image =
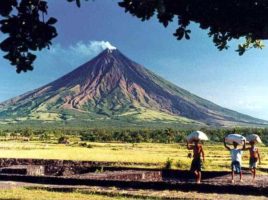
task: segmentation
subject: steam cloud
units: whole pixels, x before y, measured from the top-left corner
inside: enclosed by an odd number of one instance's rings
[[[54,65],[59,66],[59,64],[61,65],[77,67],[77,65],[81,64],[91,59],[97,55],[101,52],[106,49],[115,50],[116,48],[110,42],[106,41],[93,41],[83,42],[81,41],[74,44],[64,47],[62,45],[58,44],[54,44],[50,49],[43,52],[37,57],[41,60],[45,60],[47,64],[50,60],[51,61],[50,65]]]

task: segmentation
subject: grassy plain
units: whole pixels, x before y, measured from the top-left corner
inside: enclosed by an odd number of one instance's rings
[[[62,200],[126,200],[130,198],[128,198],[117,196],[119,197],[111,197],[104,195],[86,194],[78,192],[67,192],[69,193],[63,192],[57,192],[42,190],[41,189],[37,190],[30,189],[30,190],[26,188],[16,188],[18,189],[4,190],[0,190],[0,200],[32,200],[36,199],[41,200],[49,200],[53,199]]]
[[[56,142],[44,142],[36,141],[32,142],[20,141],[0,141],[0,158],[27,158],[50,159],[80,160],[99,161],[105,161],[118,162],[118,165],[122,165],[122,162],[129,162],[131,167],[143,167],[160,168],[164,167],[167,160],[169,159],[173,160],[172,168],[177,169],[188,169],[192,159],[187,157],[190,152],[185,148],[185,144],[172,144],[140,143],[135,144],[125,143],[88,143],[82,147],[80,143],[66,144],[56,144]],[[21,187],[10,189],[0,189],[0,200],[29,200],[34,199],[47,200],[51,199],[86,200],[128,200],[133,199],[137,200],[144,199],[165,199],[167,196],[174,199],[226,199],[242,199],[246,196],[223,194],[206,194],[194,192],[166,191],[137,190],[133,191],[126,191],[112,187],[103,189],[94,188],[84,189],[75,189],[74,191],[66,192],[57,191],[27,187]],[[205,169],[210,171],[229,170],[230,160],[229,152],[220,144],[204,144],[204,148],[206,156]],[[262,168],[268,168],[268,147],[260,146],[260,150],[262,159]],[[248,152],[244,152],[243,161],[244,159],[244,166],[247,166],[248,160]],[[262,196],[257,197],[247,196],[250,199],[262,200],[267,198]]]
[[[87,143],[86,147],[79,146],[79,143],[70,144],[66,145],[62,144],[38,142],[8,141],[2,141],[0,144],[0,158],[26,158],[49,159],[80,160],[118,162],[119,164],[123,162],[136,163],[134,164],[129,164],[141,167],[153,164],[148,167],[163,167],[168,159],[172,160],[172,168],[181,169],[187,169],[190,167],[191,159],[187,155],[192,152],[185,149],[185,144],[168,144],[146,143],[139,143],[135,144],[125,143]],[[230,163],[230,156],[228,151],[224,149],[223,144],[204,144],[204,148],[206,159],[204,166],[204,170],[209,170],[216,171],[229,169]],[[261,153],[262,161],[261,168],[268,168],[268,147],[260,146],[259,148]],[[243,157],[243,166],[248,167],[248,152],[244,152]]]
[[[201,193],[195,192],[193,191],[189,192],[173,191],[165,190],[161,191],[145,190],[125,190],[114,188],[100,188],[96,187],[87,189],[77,189],[69,191],[64,191],[64,192],[56,190],[43,188],[39,188],[31,187],[27,186],[27,187],[16,188],[5,190],[0,190],[0,200],[36,200],[34,199],[43,200],[50,200],[54,199],[59,200],[161,200],[172,199],[183,200],[200,199],[213,200],[217,199],[232,200],[240,200],[246,197],[242,195],[231,194]],[[264,196],[253,196],[249,195],[245,198],[257,200],[264,200],[268,198]]]

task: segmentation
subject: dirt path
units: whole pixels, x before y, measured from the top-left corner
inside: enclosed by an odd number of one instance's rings
[[[227,185],[234,185],[247,186],[266,187],[267,187],[268,190],[268,176],[266,175],[257,175],[255,181],[252,180],[252,178],[251,174],[244,174],[243,177],[242,182],[240,182],[239,177],[239,175],[235,175],[235,183],[232,183],[231,180],[231,174],[228,174],[226,175],[211,178],[203,179],[202,182],[203,184],[222,185],[222,186]],[[184,180],[176,179],[166,179],[166,181],[176,182],[183,183],[194,183],[194,179],[182,179]]]
[[[254,182],[253,183],[252,176],[248,174],[249,175],[243,175],[243,178],[241,183],[239,180],[239,175],[236,175],[235,178],[235,185],[241,185],[248,186],[252,185],[253,186],[264,187],[268,187],[268,176],[262,175],[257,176]],[[218,177],[211,179],[203,180],[203,183],[208,183],[218,185],[223,185],[234,184],[232,183],[231,182],[231,175],[226,175],[224,176]]]

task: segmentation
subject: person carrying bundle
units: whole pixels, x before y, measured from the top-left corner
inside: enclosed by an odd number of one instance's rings
[[[232,174],[231,172],[232,178],[231,182],[234,183],[234,174],[235,172],[239,174],[240,176],[240,182],[244,182],[242,180],[242,172],[241,168],[242,156],[242,150],[245,149],[245,138],[242,136],[238,134],[230,134],[224,138],[224,144],[225,148],[229,150],[231,154],[231,166]],[[231,143],[233,144],[233,148],[227,146],[226,142]],[[242,148],[238,148],[239,143],[240,144],[244,144]]]
[[[249,167],[251,171],[253,178],[252,182],[253,181],[254,183],[256,175],[257,162],[258,160],[260,165],[261,164],[261,160],[259,151],[257,147],[254,145],[257,143],[262,143],[260,138],[259,136],[255,134],[252,134],[248,136],[247,139],[249,141],[250,147],[244,148],[244,150],[249,150],[250,155],[249,162]]]
[[[193,150],[193,159],[191,165],[190,171],[194,173],[195,175],[196,183],[201,183],[201,178],[202,164],[202,160],[204,163],[205,159],[205,155],[203,149],[202,144],[199,143],[200,140],[208,140],[207,135],[200,131],[196,131],[194,132],[193,132],[188,136],[186,141],[187,143],[187,149],[189,150]],[[188,144],[190,143],[195,143],[192,145]],[[201,157],[202,155],[202,159],[201,161]]]

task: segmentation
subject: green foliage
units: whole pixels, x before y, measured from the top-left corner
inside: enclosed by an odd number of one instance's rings
[[[167,161],[165,163],[164,169],[171,169],[172,168],[173,160],[174,159],[167,158]]]
[[[186,136],[193,130],[177,130],[168,128],[166,129],[144,129],[138,130],[132,129],[116,130],[112,130],[96,129],[87,131],[83,130],[84,131],[79,131],[81,136],[81,141],[100,142],[108,142],[115,141],[119,142],[138,143],[142,142],[165,143],[178,143],[185,142]],[[230,133],[240,133],[245,136],[252,133],[258,134],[261,137],[264,144],[268,144],[268,128],[245,128],[223,129],[208,129],[204,128],[200,130],[206,132],[210,139],[209,143],[210,142],[221,142],[226,135]]]
[[[74,2],[75,1],[77,6],[80,7],[81,7],[81,1],[79,0],[66,0],[69,2]],[[87,1],[89,0],[84,0]]]
[[[80,133],[82,142],[83,141],[98,142],[100,141],[105,142],[113,141],[124,142],[132,143],[149,142],[166,143],[181,142],[184,140],[186,133],[181,131],[176,131],[170,128],[166,129],[160,130],[147,130],[149,129],[135,130],[128,129],[122,130],[113,130],[115,131],[100,129],[96,129],[87,131],[83,131]]]
[[[65,136],[61,136],[58,140],[58,144],[68,144],[69,142],[69,137]]]
[[[84,128],[78,129],[57,129],[53,128],[53,130],[49,129],[19,128],[21,129],[0,129],[0,135],[4,137],[9,136],[14,139],[19,139],[23,137],[37,138],[34,140],[49,141],[57,141],[60,143],[64,143],[79,144],[84,147],[91,148],[93,147],[86,142],[110,142],[131,143],[135,146],[136,143],[162,143],[166,144],[179,143],[184,143],[187,135],[195,129],[188,129],[186,130],[169,128],[163,129],[147,129],[143,128],[139,129],[113,129],[109,128],[97,129]],[[223,139],[227,134],[232,133],[239,133],[245,136],[253,133],[259,135],[265,145],[268,145],[268,128],[247,128],[235,127],[237,128],[223,129],[213,129],[201,128],[200,130],[206,133],[210,139],[207,143],[222,143]]]
[[[36,55],[33,54],[34,51],[40,51],[45,48],[49,48],[51,44],[52,39],[57,36],[57,31],[54,25],[57,21],[57,19],[53,17],[48,18],[46,21],[44,15],[47,15],[48,9],[47,1],[43,0],[0,0],[0,17],[3,17],[0,21],[0,31],[9,36],[0,43],[0,49],[8,53],[3,57],[10,61],[11,65],[16,66],[16,70],[19,74],[22,70],[23,71],[33,70],[33,64],[36,59]],[[77,6],[81,7],[81,0],[66,0],[69,2],[75,1]]]
[[[222,3],[222,0],[216,0],[212,1],[208,0],[199,1],[193,0],[169,1],[161,0],[152,0],[148,1],[140,0],[123,0],[118,4],[126,10],[143,21],[148,20],[153,17],[155,12],[160,23],[167,27],[169,23],[173,21],[174,17],[177,17],[178,23],[178,27],[174,35],[178,40],[185,39],[189,40],[191,31],[187,27],[193,22],[200,24],[200,28],[209,30],[208,35],[213,38],[213,42],[219,50],[228,49],[228,43],[232,40],[237,40],[242,37],[246,38],[246,42],[238,46],[237,52],[241,55],[247,50],[253,48],[257,48],[261,49],[265,46],[261,43],[261,39],[267,39],[267,18],[265,14],[267,11],[267,1],[230,1]],[[44,20],[44,15],[48,14],[48,8],[47,1],[41,0],[0,0],[0,15],[3,19],[0,22],[0,28],[1,32],[9,36],[0,43],[0,47],[2,51],[7,52],[4,58],[9,60],[12,65],[16,66],[17,72],[33,70],[33,63],[37,58],[32,52],[41,50],[50,47],[52,39],[57,36],[57,31],[54,25],[58,20],[52,16],[48,20]],[[81,0],[66,0],[69,2],[75,2],[78,7],[81,7]]]
[[[96,169],[95,173],[104,173],[104,167],[102,165],[100,169]]]
[[[52,39],[57,36],[57,32],[55,27],[53,25],[58,21],[52,17],[45,21],[44,16],[47,12],[48,7],[46,1],[34,0],[20,0],[22,1],[12,0],[8,1],[0,1],[0,14],[3,18],[0,22],[0,28],[1,32],[8,35],[0,44],[1,50],[8,53],[3,57],[9,60],[12,65],[16,66],[18,74],[22,71],[33,70],[32,64],[37,57],[31,52],[41,50],[45,48],[49,48]]]
[[[208,36],[212,38],[215,45],[219,50],[229,49],[228,43],[232,40],[237,40],[240,38],[246,38],[246,42],[238,46],[237,52],[241,55],[247,50],[253,48],[257,48],[261,49],[264,47],[260,40],[264,39],[268,39],[267,26],[267,16],[263,13],[267,13],[267,9],[268,1],[245,1],[241,0],[235,1],[236,0],[228,1],[216,0],[212,1],[208,0],[184,0],[176,1],[154,0],[147,1],[141,0],[123,0],[118,4],[126,10],[124,11],[130,13],[143,21],[151,19],[156,14],[159,21],[162,24],[166,27],[176,17],[178,21],[178,27],[173,35],[179,40],[185,38],[189,41],[191,30],[187,29],[192,21],[193,22],[197,23],[201,29],[208,30]]]
[[[83,142],[78,145],[82,147],[87,147],[87,143],[85,142]]]
[[[39,137],[39,140],[44,141],[49,141],[51,138],[49,133],[47,132],[42,133]]]
[[[236,51],[240,54],[238,55],[242,55],[249,49],[254,48],[263,49],[265,47],[262,41],[260,40],[254,39],[251,37],[247,36],[245,39],[245,42],[244,43],[239,45],[237,50]]]
[[[189,161],[186,161],[182,159],[178,160],[177,160],[175,164],[175,166],[179,169],[185,169],[189,167]]]
[[[33,132],[31,128],[27,128],[21,131],[21,136],[27,137],[31,137],[33,134]]]

